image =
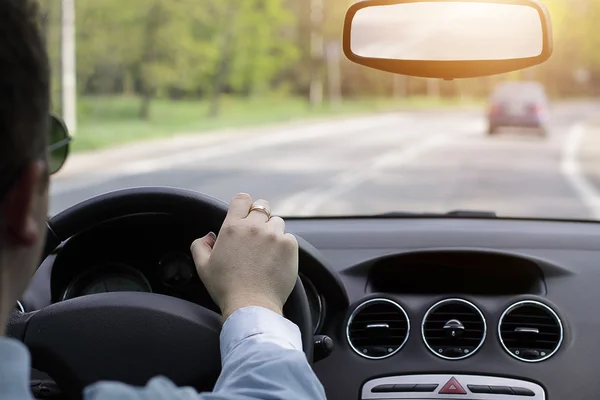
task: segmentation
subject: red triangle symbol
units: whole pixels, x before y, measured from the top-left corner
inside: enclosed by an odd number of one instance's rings
[[[456,379],[456,378],[452,377],[442,388],[439,392],[439,394],[449,394],[462,395],[466,395],[467,393],[464,389]]]

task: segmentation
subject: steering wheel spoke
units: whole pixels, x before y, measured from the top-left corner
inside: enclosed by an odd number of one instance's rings
[[[78,393],[86,386],[99,380],[115,380],[137,385],[145,385],[153,376],[160,375],[166,376],[177,384],[193,386],[200,390],[210,390],[219,375],[220,367],[219,337],[220,327],[220,315],[192,303],[172,297],[148,293],[126,292],[114,292],[86,296],[54,304],[34,314],[28,322],[23,340],[32,352],[32,366],[51,375],[63,389]]]
[[[7,327],[6,334],[7,336],[18,340],[23,341],[25,336],[28,324],[31,319],[35,314],[34,312],[25,313],[17,310],[13,310],[9,317]]]

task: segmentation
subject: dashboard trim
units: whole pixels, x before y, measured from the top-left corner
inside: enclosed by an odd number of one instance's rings
[[[475,354],[481,347],[484,344],[487,337],[487,321],[481,310],[473,303],[467,300],[460,298],[448,298],[439,301],[432,305],[427,311],[422,319],[421,328],[421,336],[424,343],[428,350],[436,356],[449,361],[456,361],[465,359]],[[451,302],[457,302],[469,305],[475,309],[483,320],[483,335],[481,341],[475,349],[466,355],[459,357],[448,357],[438,353],[433,349],[431,347],[428,343],[425,336],[425,322],[432,311],[444,304],[450,303]]]
[[[353,310],[346,324],[346,339],[352,350],[361,357],[372,360],[380,360],[388,358],[399,352],[407,342],[410,335],[411,325],[408,315],[402,306],[397,302],[387,298],[379,297],[374,298],[362,302]],[[407,321],[407,330],[406,337],[398,348],[392,352],[385,355],[386,356],[375,357],[366,355],[358,350],[353,344],[350,339],[349,330],[352,322],[357,313],[368,305],[377,302],[383,302],[391,304],[397,307],[404,315]]]
[[[528,363],[536,363],[544,361],[551,357],[559,350],[562,345],[564,336],[564,328],[561,319],[555,311],[549,306],[537,300],[523,300],[515,303],[506,308],[499,319],[497,331],[498,338],[504,350],[512,357],[520,361]],[[509,312],[522,305],[526,305],[527,304],[539,306],[547,310],[556,320],[560,331],[560,337],[556,348],[551,352],[542,358],[533,360],[522,358],[512,353],[505,344],[502,338],[501,329],[502,321]]]
[[[397,400],[410,399],[419,400],[428,399],[433,400],[466,398],[470,400],[510,400],[519,399],[546,400],[546,393],[543,387],[536,383],[527,380],[496,376],[456,374],[427,374],[425,375],[403,375],[378,378],[367,381],[362,387],[361,394],[361,400]],[[378,392],[372,390],[378,385],[409,385],[414,386],[415,384],[436,385],[435,389],[428,393],[416,392]],[[525,396],[516,394],[477,392],[472,391],[471,386],[519,387],[530,390],[531,394]],[[449,384],[451,379],[455,379],[467,393],[463,394],[443,394],[443,387]]]

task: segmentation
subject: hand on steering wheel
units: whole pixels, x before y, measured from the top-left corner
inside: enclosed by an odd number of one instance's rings
[[[136,385],[145,385],[148,380],[157,375],[164,375],[179,386],[191,386],[200,391],[211,390],[220,372],[219,336],[221,325],[221,316],[196,304],[178,298],[152,293],[112,292],[84,296],[56,303],[32,313],[15,313],[9,321],[8,334],[23,341],[31,351],[33,367],[48,373],[70,398],[80,398],[83,387],[100,380],[114,380]],[[263,203],[252,206],[250,198],[244,200],[245,216],[229,219],[227,205],[211,197],[184,189],[144,187],[120,190],[96,197],[74,206],[53,217],[49,222],[45,257],[50,254],[63,242],[106,222],[134,215],[145,214],[150,218],[155,214],[166,214],[180,220],[203,221],[203,229],[216,231],[223,227],[215,245],[198,251],[203,242],[210,243],[209,236],[194,245],[195,258],[201,257],[199,269],[213,297],[224,311],[247,304],[248,299],[241,299],[231,295],[243,281],[248,296],[258,288],[269,295],[251,300],[272,304],[279,309],[289,293],[284,309],[285,315],[300,328],[304,353],[312,360],[313,338],[309,303],[301,282],[297,277],[297,244],[291,235],[284,235],[282,221],[275,217],[268,222]],[[230,267],[229,261],[245,267],[243,277],[227,283],[222,269]],[[257,270],[261,276],[250,279]],[[275,254],[267,249],[278,249]]]
[[[242,193],[233,197],[218,238],[211,233],[193,242],[191,249],[198,273],[211,296],[222,312],[223,321],[239,308],[250,306],[260,306],[271,310],[279,314],[283,314],[283,307],[294,287],[298,274],[298,244],[294,236],[285,232],[285,221],[279,217],[271,217],[269,203],[265,200],[258,200],[254,204],[250,195]]]

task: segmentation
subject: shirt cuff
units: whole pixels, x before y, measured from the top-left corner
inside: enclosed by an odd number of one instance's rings
[[[229,316],[223,325],[220,337],[220,342],[221,358],[223,362],[230,353],[240,344],[246,340],[250,340],[271,343],[282,348],[291,349],[302,351],[302,342],[299,328],[293,323],[282,316],[272,311],[262,307],[254,306],[239,308]]]

